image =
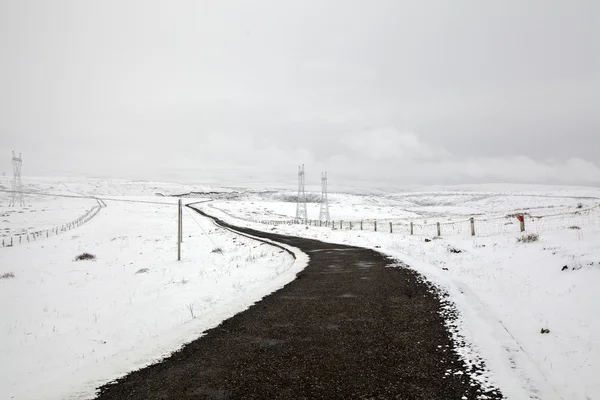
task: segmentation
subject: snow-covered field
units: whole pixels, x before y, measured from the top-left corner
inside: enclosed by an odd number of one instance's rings
[[[517,243],[521,234],[518,229],[483,236],[451,235],[436,238],[433,229],[425,242],[423,234],[411,236],[407,231],[381,232],[365,231],[298,225],[264,225],[246,220],[287,220],[295,215],[295,204],[286,202],[246,201],[220,201],[202,206],[208,211],[242,225],[328,241],[370,247],[391,255],[410,265],[447,291],[461,315],[461,322],[454,332],[468,340],[469,345],[459,350],[467,360],[481,356],[491,370],[493,380],[510,399],[600,399],[600,318],[600,298],[596,292],[600,281],[600,209],[596,207],[582,215],[577,212],[599,204],[600,190],[585,188],[565,188],[541,187],[529,191],[514,189],[487,187],[488,193],[478,186],[467,189],[391,195],[378,197],[335,194],[330,195],[332,219],[339,220],[378,218],[389,220],[405,213],[413,213],[424,219],[446,217],[454,221],[471,215],[487,218],[518,212],[528,212],[534,215],[573,213],[562,217],[549,217],[550,222],[558,218],[559,223],[534,225],[540,239],[530,243]],[[309,204],[309,219],[318,217],[318,204]],[[541,333],[541,329],[548,329],[549,333]]]
[[[83,215],[90,209],[98,204],[92,199],[79,199],[38,196],[26,196],[27,201],[24,207],[0,207],[0,218],[3,227],[2,232],[2,237],[8,237],[18,235],[26,235],[33,232],[44,231],[74,220]]]
[[[96,204],[92,197],[104,197],[107,207],[85,225],[49,238],[0,250],[0,277],[0,305],[0,393],[8,399],[62,399],[91,397],[96,386],[163,357],[291,280],[304,265],[306,257],[295,262],[285,253],[218,228],[197,214],[184,211],[183,261],[176,262],[176,209],[174,199],[163,195],[206,191],[215,201],[197,206],[240,225],[378,249],[410,265],[447,292],[460,314],[459,325],[451,329],[468,343],[457,349],[467,362],[482,357],[491,371],[490,377],[510,399],[600,399],[600,319],[600,301],[596,288],[600,282],[600,209],[579,213],[600,203],[600,189],[513,185],[485,185],[426,188],[398,193],[360,194],[331,193],[331,218],[337,221],[381,220],[395,223],[392,235],[383,223],[377,233],[365,222],[365,230],[344,230],[302,225],[264,225],[247,220],[285,221],[296,215],[293,190],[229,189],[172,183],[138,182],[101,179],[24,179],[27,210],[8,208],[6,193],[2,193],[0,213],[17,210],[1,221],[1,231],[33,230],[66,223]],[[479,221],[497,217],[500,228],[471,238],[469,230],[443,231],[441,238],[434,239],[434,229],[410,236],[405,224],[457,221],[473,216]],[[505,215],[519,212],[535,216],[571,213],[559,218],[528,221],[528,228],[540,234],[538,242],[518,243],[518,224],[506,225]],[[96,255],[95,261],[74,261],[75,257],[85,251]],[[35,195],[36,192],[91,197],[80,199]],[[309,204],[309,218],[317,219],[320,204]],[[184,200],[189,204],[204,196],[199,192]],[[11,186],[5,178],[0,184],[4,190]]]
[[[177,208],[172,198],[133,196],[129,185],[120,190],[118,184],[112,184],[111,195],[127,201],[106,201],[107,207],[85,225],[55,236],[9,248],[0,248],[0,275],[13,274],[0,280],[0,397],[10,399],[77,399],[93,397],[95,387],[130,371],[152,363],[199,336],[202,332],[241,311],[291,280],[306,263],[301,256],[296,262],[290,255],[278,249],[215,227],[210,221],[184,208],[184,239],[181,262],[176,262]],[[64,217],[61,210],[74,203],[68,197],[53,217],[53,224]],[[86,252],[96,255],[94,260],[75,261],[76,256]],[[83,194],[88,184],[76,185],[79,192]],[[138,201],[163,202],[167,204],[142,203]],[[49,205],[46,214],[53,215],[53,209]]]
[[[382,220],[398,222],[411,221],[416,223],[458,220],[468,217],[492,218],[504,216],[509,213],[521,212],[533,215],[555,214],[576,210],[579,205],[583,208],[595,207],[600,201],[600,190],[585,188],[577,188],[570,192],[565,193],[562,187],[543,187],[538,191],[525,191],[526,186],[514,185],[505,189],[485,192],[475,187],[471,190],[458,190],[452,186],[443,191],[432,191],[397,193],[382,195],[361,195],[341,193],[329,193],[329,207],[332,220],[339,221]],[[296,205],[294,192],[287,192],[285,200],[281,200],[282,196],[275,196],[256,192],[247,194],[245,201],[249,206],[240,209],[238,199],[231,201],[217,201],[218,207],[224,211],[235,212],[236,216],[248,219],[285,220],[295,217]],[[319,211],[319,195],[314,194],[310,196],[314,201],[307,204],[309,219],[318,219]]]

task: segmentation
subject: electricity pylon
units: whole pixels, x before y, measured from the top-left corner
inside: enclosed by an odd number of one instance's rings
[[[305,180],[304,163],[298,167],[298,195],[297,200],[296,219],[299,219],[305,221],[307,220],[307,204],[305,189]]]
[[[12,163],[13,167],[12,197],[9,206],[14,206],[18,203],[19,205],[24,206],[23,192],[22,187],[21,174],[22,158],[20,153],[18,158],[13,151]]]
[[[322,221],[329,221],[330,219],[329,209],[328,205],[327,172],[323,172],[321,181],[322,191],[320,207],[319,220]]]

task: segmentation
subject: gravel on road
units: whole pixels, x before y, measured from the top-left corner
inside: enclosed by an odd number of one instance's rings
[[[413,270],[373,250],[263,232],[229,225],[221,220],[216,222],[241,232],[296,247],[310,256],[309,263],[294,281],[242,312],[227,320],[158,363],[131,373],[116,381],[99,388],[98,400],[203,399],[415,399],[440,400],[501,399],[499,390],[484,390],[467,372],[464,364],[453,350],[453,343],[442,314],[442,296]]]

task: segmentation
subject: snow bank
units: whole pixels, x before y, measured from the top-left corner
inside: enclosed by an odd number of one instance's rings
[[[177,210],[174,205],[106,201],[108,207],[87,224],[61,235],[16,247],[0,249],[0,275],[11,272],[15,277],[0,279],[0,381],[3,398],[28,399],[93,398],[95,388],[130,371],[157,361],[218,324],[291,281],[307,261],[302,256],[296,261],[287,253],[216,227],[210,221],[191,211],[184,211],[184,239],[181,262],[176,261]],[[95,255],[95,260],[75,261],[76,256],[85,252]]]
[[[600,211],[590,216],[589,224],[575,228],[540,232],[539,240],[531,243],[517,243],[518,233],[485,237],[439,238],[426,243],[423,237],[367,231],[351,231],[300,225],[267,226],[269,230],[281,233],[373,248],[393,256],[411,266],[448,293],[461,315],[461,321],[454,332],[469,344],[456,349],[468,364],[481,356],[492,372],[482,380],[494,382],[510,399],[538,398],[543,399],[600,399],[600,384],[597,379],[600,374],[600,334],[600,302],[596,293],[600,277]],[[261,209],[247,202],[227,202],[227,213],[207,207],[207,212],[212,212],[235,223],[259,229],[267,229],[265,225],[232,219],[234,215],[261,218]],[[519,197],[513,197],[513,205],[505,204],[505,209],[520,208]],[[574,203],[574,198],[557,201]],[[545,334],[541,333],[542,328],[550,331]]]

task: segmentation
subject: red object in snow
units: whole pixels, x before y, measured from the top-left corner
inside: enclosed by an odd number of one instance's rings
[[[520,221],[518,222],[524,222],[524,216],[521,214],[517,215],[516,214],[516,218]]]

